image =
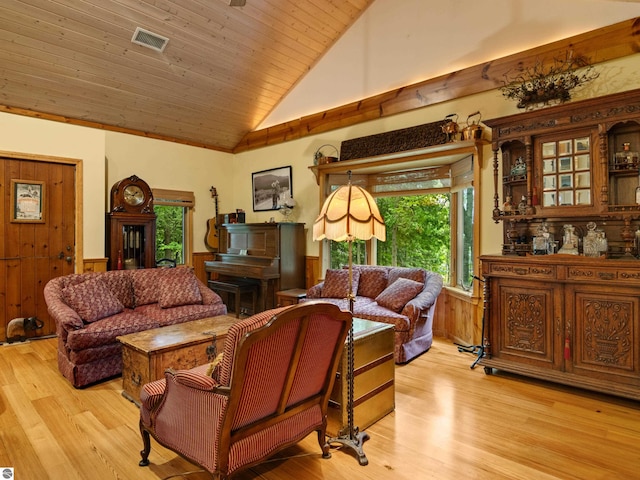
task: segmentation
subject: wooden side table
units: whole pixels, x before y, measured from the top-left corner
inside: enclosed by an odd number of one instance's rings
[[[395,409],[395,376],[394,345],[395,337],[393,325],[357,318],[353,318],[354,340],[354,425],[362,431]],[[348,414],[346,406],[348,398],[347,381],[347,350],[346,345],[339,365],[338,375],[330,398],[327,419],[327,433],[332,436],[341,436],[348,428]]]
[[[300,299],[306,298],[306,289],[290,289],[276,292],[276,302],[279,307],[285,306],[294,305],[299,303]]]

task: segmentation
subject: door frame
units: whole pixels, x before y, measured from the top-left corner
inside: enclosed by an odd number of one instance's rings
[[[75,218],[74,239],[75,243],[74,260],[74,273],[80,273],[84,271],[83,242],[83,212],[82,208],[83,204],[82,198],[83,186],[83,160],[69,157],[62,157],[0,150],[0,157],[9,158],[19,160],[27,160],[46,163],[55,163],[73,165],[75,170]]]

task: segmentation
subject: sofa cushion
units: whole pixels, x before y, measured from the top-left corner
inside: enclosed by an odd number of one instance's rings
[[[423,288],[425,284],[405,278],[398,278],[374,299],[379,305],[387,308],[395,312],[400,312],[406,303],[415,297]]]
[[[63,297],[66,303],[74,310],[78,313],[82,320],[89,323],[122,312],[124,308],[123,304],[111,292],[104,281],[100,278],[94,278],[72,286],[66,287],[63,291]]]
[[[388,285],[388,278],[387,269],[384,267],[363,266],[359,268],[359,282],[357,291],[357,295],[360,296],[372,298],[376,298]]]
[[[88,348],[92,348],[115,343],[118,336],[134,333],[159,327],[159,323],[155,320],[136,313],[126,309],[125,311],[86,325],[85,328],[69,332],[67,339],[67,346],[73,350],[80,350]]]
[[[191,270],[183,269],[170,269],[171,274],[162,276],[157,287],[159,290],[158,303],[161,308],[168,308],[185,305],[198,304],[202,304],[202,298],[196,277]]]
[[[395,282],[399,278],[405,278],[424,284],[426,283],[426,270],[421,268],[399,267],[390,267],[388,271],[388,286]]]
[[[354,317],[393,325],[395,332],[401,332],[409,330],[410,326],[410,321],[408,317],[402,313],[398,313],[391,310],[376,303],[374,299],[369,299],[366,297],[362,297],[370,302],[364,302],[356,301],[354,311]]]
[[[322,297],[331,298],[347,298],[349,291],[349,271],[346,269],[330,269],[326,271],[323,289],[322,290]],[[358,287],[360,272],[357,270],[352,270],[352,287],[354,293],[358,291]]]
[[[214,316],[223,315],[227,313],[226,307],[224,303],[212,304],[205,305],[201,304],[184,305],[170,308],[161,308],[157,303],[136,307],[135,312],[153,319],[158,322],[159,326],[166,326]]]
[[[391,310],[376,303],[374,299],[367,297],[361,297],[359,296],[355,298],[353,314],[354,318],[359,318],[393,325],[396,332],[401,332],[409,330],[410,326],[410,320],[406,315],[392,311]],[[349,303],[346,299],[330,298],[326,298],[322,300],[336,305],[343,310],[349,310]],[[313,301],[308,299],[301,299],[300,302]]]

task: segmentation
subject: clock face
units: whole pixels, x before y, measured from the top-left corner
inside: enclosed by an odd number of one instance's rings
[[[135,175],[133,175],[116,182],[111,189],[111,200],[110,211],[113,213],[121,212],[131,214],[153,214],[153,194],[147,183]]]
[[[130,205],[135,206],[139,205],[143,203],[145,199],[145,195],[143,191],[139,186],[135,185],[129,185],[124,188],[123,193],[123,198],[126,203]]]

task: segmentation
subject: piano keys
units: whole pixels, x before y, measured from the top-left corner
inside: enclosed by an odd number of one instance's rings
[[[304,223],[239,223],[237,224],[222,224],[219,234],[219,250],[214,261],[205,261],[205,269],[210,279],[252,279],[260,283],[257,308],[261,311],[276,307],[276,291],[305,287],[305,253],[306,245]]]

